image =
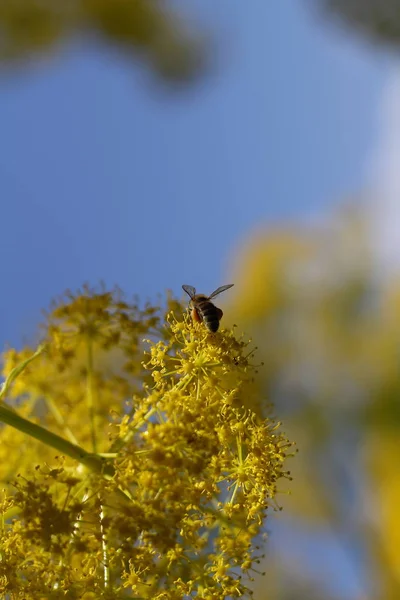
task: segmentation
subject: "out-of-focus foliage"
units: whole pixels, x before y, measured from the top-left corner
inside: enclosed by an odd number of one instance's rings
[[[365,35],[369,38],[380,42],[387,43],[397,46],[400,44],[400,0],[311,0],[325,10],[349,25],[355,30]]]
[[[233,331],[223,329],[211,335],[202,323],[195,323],[176,301],[169,299],[166,321],[158,308],[127,302],[118,290],[96,292],[86,288],[79,295],[68,294],[52,306],[43,328],[45,349],[7,386],[17,367],[33,354],[31,349],[5,351],[3,373],[6,378],[7,406],[0,405],[1,429],[0,460],[1,495],[0,500],[0,596],[6,599],[85,598],[173,600],[181,599],[220,600],[243,597],[260,558],[257,540],[264,531],[267,510],[276,507],[275,496],[280,479],[288,477],[283,464],[292,447],[272,418],[261,419],[244,405],[252,404],[254,367],[245,341],[236,338]],[[55,448],[65,448],[65,454],[55,456]],[[93,464],[100,464],[102,469],[90,469]]]
[[[166,78],[173,80],[186,80],[198,74],[204,63],[204,54],[205,48],[198,35],[183,22],[168,6],[168,2],[161,0],[0,0],[0,61],[7,64],[11,61],[30,61],[36,56],[55,52],[64,43],[74,38],[92,38],[97,39],[122,52],[129,57],[140,57],[153,68]]]
[[[400,492],[398,463],[400,438],[400,281],[383,279],[377,269],[367,215],[355,205],[340,210],[321,224],[262,231],[252,236],[237,260],[232,279],[235,283],[236,296],[225,312],[227,323],[231,319],[251,336],[265,365],[258,373],[259,397],[268,397],[284,416],[290,437],[296,440],[300,451],[291,469],[294,478],[291,495],[282,500],[283,505],[305,532],[322,536],[321,551],[329,554],[329,547],[339,547],[358,584],[358,594],[347,597],[353,600],[392,600],[400,598],[400,565],[398,551],[400,536],[400,519],[398,515]],[[309,566],[299,577],[299,583],[314,581],[314,596],[319,597],[335,596],[334,581],[328,581],[322,589],[320,575]],[[292,596],[294,566],[286,555],[282,572],[291,573],[285,586],[282,579],[271,597],[286,600]],[[263,600],[263,585],[261,581],[255,600]],[[311,597],[311,591],[303,595],[299,588],[296,600]],[[277,570],[275,566],[267,575],[273,581]]]

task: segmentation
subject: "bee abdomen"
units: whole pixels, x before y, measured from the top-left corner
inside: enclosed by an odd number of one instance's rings
[[[210,331],[214,333],[218,330],[219,326],[219,320],[214,318],[212,320],[208,318],[207,320],[205,317],[204,321],[207,327]]]
[[[207,327],[210,331],[215,333],[219,327],[219,314],[217,308],[210,302],[201,302],[198,306],[202,318]]]

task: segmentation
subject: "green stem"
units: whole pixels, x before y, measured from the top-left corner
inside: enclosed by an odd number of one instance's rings
[[[24,371],[27,366],[45,351],[46,347],[45,345],[41,345],[33,355],[22,362],[12,369],[5,381],[1,386],[0,391],[0,400],[6,397],[8,391],[10,387],[16,378]]]
[[[62,414],[59,410],[56,404],[52,398],[48,397],[44,397],[44,400],[50,411],[53,415],[58,425],[62,428],[64,433],[71,443],[77,445],[77,440],[74,435],[70,428],[66,425],[65,420]]]
[[[94,472],[103,474],[104,478],[111,479],[115,472],[113,466],[97,455],[88,452],[81,447],[68,441],[56,434],[55,434],[41,426],[30,421],[18,415],[3,404],[0,407],[0,421],[5,423],[57,450],[63,454],[81,463]]]
[[[110,573],[108,553],[107,539],[105,530],[104,525],[104,520],[105,516],[103,503],[100,500],[100,515],[99,513],[100,520],[100,524],[101,538],[103,561],[103,575],[104,589],[110,588]]]
[[[31,422],[9,409],[4,405],[0,405],[0,422],[3,422],[57,450],[63,454],[79,462],[91,471],[101,475],[107,480],[111,480],[115,474],[115,470],[112,464],[98,455],[88,452],[81,447],[66,440],[58,435],[51,432],[41,426]],[[127,490],[120,487],[116,490],[118,495],[126,501],[131,501],[132,497],[128,489]]]
[[[100,474],[106,479],[111,480],[115,474],[115,470],[112,464],[100,456],[88,452],[78,445],[67,440],[37,424],[33,423],[17,414],[14,409],[9,408],[4,403],[0,405],[0,422],[7,424],[37,440],[57,450],[63,454],[81,463],[91,471]],[[36,352],[30,357],[13,368],[0,389],[0,401],[4,399],[12,383],[23,371],[23,370],[45,350],[45,346],[40,346]],[[130,492],[121,488],[117,488],[117,494],[127,500],[133,500]]]
[[[96,453],[97,451],[97,443],[95,423],[94,393],[93,372],[94,374],[93,348],[92,341],[89,336],[87,341],[88,345],[87,350],[88,350],[87,359],[87,391],[86,395],[88,408],[89,412],[89,416],[91,431],[91,436],[93,452]]]

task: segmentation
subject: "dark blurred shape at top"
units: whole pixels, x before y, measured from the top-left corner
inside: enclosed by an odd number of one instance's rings
[[[201,73],[205,65],[205,48],[198,35],[185,24],[179,16],[167,8],[167,3],[162,0],[0,0],[0,64],[31,61],[38,56],[55,52],[62,43],[77,37],[86,38],[94,37],[129,56],[139,58],[168,81],[185,82],[191,80]]]
[[[314,4],[318,5],[335,16],[337,16],[350,25],[356,30],[375,41],[396,45],[400,45],[400,0],[311,0]]]

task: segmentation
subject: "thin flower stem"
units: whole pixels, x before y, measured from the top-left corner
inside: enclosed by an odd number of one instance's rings
[[[77,446],[78,442],[74,434],[66,424],[64,418],[53,399],[49,397],[45,397],[44,400],[48,407],[50,411],[53,415],[57,423],[62,429],[64,433],[71,443],[76,444]]]
[[[74,540],[76,539],[76,535],[81,526],[82,522],[82,512],[77,517],[74,526],[74,528],[70,536],[69,543],[63,558],[62,567],[62,572],[65,572],[65,567],[69,560],[72,553],[73,549]],[[87,500],[88,496],[87,492],[85,492],[81,499],[84,504]],[[56,583],[54,589],[58,589],[58,583]]]
[[[118,454],[115,452],[106,452],[104,453],[97,453],[97,455],[103,458],[109,459],[112,458],[117,458]]]
[[[87,342],[87,369],[86,392],[86,396],[88,408],[91,431],[92,448],[94,453],[98,452],[97,451],[97,441],[95,423],[94,392],[94,387],[93,376],[94,372],[93,349],[92,339],[88,335]]]
[[[34,354],[14,367],[6,379],[1,386],[0,391],[0,401],[5,398],[10,387],[14,381],[25,369],[28,365],[38,357],[45,351],[46,347],[45,345],[41,345]]]
[[[102,503],[100,503],[100,515],[99,513],[100,521],[101,543],[102,547],[103,563],[103,577],[104,589],[108,589],[110,585],[110,573],[108,555],[107,539],[104,527],[104,520],[105,516],[104,511],[104,507]]]
[[[235,486],[233,492],[229,501],[229,503],[233,504],[235,498],[240,486],[238,481],[236,481]]]
[[[151,416],[157,412],[157,407],[152,407],[136,425],[130,429],[126,435],[122,438],[115,439],[108,450],[109,454],[117,452],[133,438],[135,434],[143,425],[147,423]],[[103,454],[99,454],[100,456]]]
[[[238,459],[240,464],[244,463],[243,462],[242,445],[239,436],[236,437],[238,455]]]

